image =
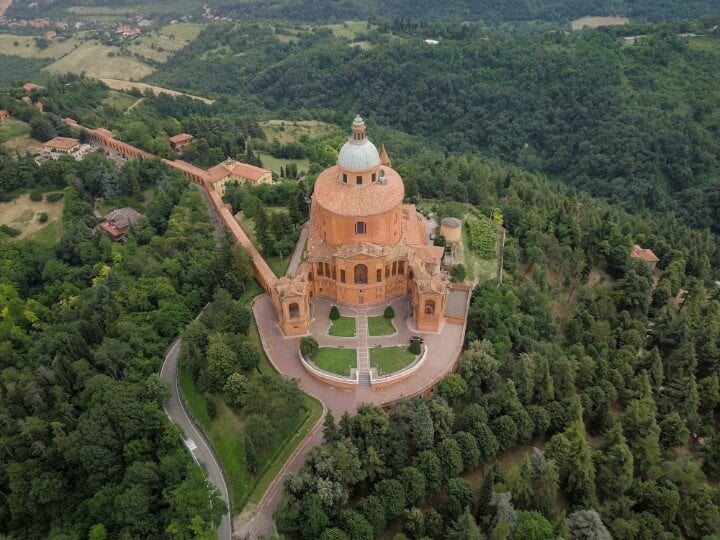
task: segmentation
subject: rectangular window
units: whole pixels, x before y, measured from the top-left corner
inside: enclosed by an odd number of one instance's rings
[[[340,271],[340,281],[343,283],[345,283],[345,271],[346,270],[342,269]]]
[[[376,280],[377,282],[381,282],[382,280],[382,271],[381,269],[377,269],[376,274]]]
[[[392,274],[393,276],[397,274],[397,262],[393,262],[392,265]]]
[[[356,225],[356,234],[360,235],[361,234],[365,234],[366,232],[366,226],[365,222],[357,222]]]
[[[330,277],[331,274],[330,269],[330,265],[327,263],[324,264],[325,270],[325,276]]]
[[[398,264],[398,273],[400,274],[405,274],[404,261],[400,261]]]
[[[324,276],[324,271],[323,264],[321,261],[317,266],[317,275],[320,276]]]
[[[391,266],[387,265],[385,267],[385,277],[386,279],[390,277],[390,267]]]
[[[360,175],[359,174],[356,178],[356,184],[358,185],[362,185],[363,181],[363,177]]]
[[[372,183],[375,183],[376,181],[377,175],[376,173],[372,173]]]

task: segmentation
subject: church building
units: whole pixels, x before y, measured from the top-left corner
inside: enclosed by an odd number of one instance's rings
[[[401,296],[408,296],[412,303],[412,315],[418,331],[439,331],[443,320],[448,279],[440,268],[444,249],[430,243],[428,226],[413,204],[403,204],[404,186],[402,178],[393,168],[383,145],[380,150],[366,137],[366,127],[362,118],[356,117],[352,127],[352,135],[340,151],[336,165],[324,170],[317,178],[312,199],[308,244],[304,260],[293,277],[280,277],[271,292],[284,335],[299,335],[308,333],[312,316],[310,301],[313,297],[324,297],[340,304],[357,307],[381,304]]]

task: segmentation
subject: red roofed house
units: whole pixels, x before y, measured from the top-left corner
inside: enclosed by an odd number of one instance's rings
[[[56,137],[49,140],[43,144],[44,150],[52,152],[71,153],[79,148],[80,144],[79,140],[73,138],[63,137]]]
[[[10,117],[10,113],[7,110],[1,109],[0,110],[0,121],[11,118]]]
[[[39,85],[29,82],[22,86],[26,93],[30,93],[34,90],[42,88]]]
[[[635,243],[631,252],[630,257],[636,259],[642,260],[649,264],[651,271],[654,270],[659,259],[654,253],[651,249],[645,249]]]
[[[193,139],[192,135],[184,133],[176,135],[169,138],[172,147],[175,152],[180,153],[183,147],[190,143]]]
[[[141,216],[136,210],[128,207],[114,210],[105,216],[105,221],[99,225],[100,229],[104,231],[113,241],[119,241],[123,239],[129,229]]]
[[[217,192],[222,196],[225,192],[225,186],[229,183],[235,182],[239,184],[249,182],[254,186],[264,183],[272,183],[272,173],[268,170],[248,164],[238,162],[229,158],[227,160],[213,167],[208,170],[210,181]]]

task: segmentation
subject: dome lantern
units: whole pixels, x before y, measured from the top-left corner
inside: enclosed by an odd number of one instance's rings
[[[364,121],[360,116],[357,115],[352,125],[352,135],[343,146],[340,151],[338,157],[337,164],[341,170],[351,172],[367,172],[375,170],[381,165],[381,159],[377,148],[370,140],[366,138],[366,127]]]

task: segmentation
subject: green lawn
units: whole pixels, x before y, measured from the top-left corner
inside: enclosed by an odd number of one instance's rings
[[[112,107],[124,112],[134,103],[138,100],[138,98],[115,90],[110,90],[108,93],[108,97],[103,101]]]
[[[297,165],[298,171],[300,173],[309,171],[309,159],[286,159],[276,158],[269,154],[265,153],[258,153],[264,167],[279,175],[281,167],[285,168],[288,164],[293,163]]]
[[[410,352],[407,347],[401,346],[396,346],[392,347],[370,348],[370,366],[376,368],[378,375],[386,375],[400,370],[414,361],[415,355]]]
[[[120,196],[114,197],[104,200],[99,209],[100,213],[104,216],[110,212],[118,208],[129,207],[134,209],[141,213],[145,213],[147,208],[154,198],[154,189],[148,189],[142,192],[142,197],[136,196]]]
[[[290,254],[282,258],[276,256],[268,257],[264,257],[267,263],[273,271],[277,277],[285,276],[291,258]]]
[[[373,316],[368,318],[368,331],[370,336],[383,336],[395,334],[396,330],[391,320],[387,319],[383,316]]]
[[[62,221],[54,221],[26,237],[25,239],[37,241],[49,245],[53,245],[62,238],[63,230],[63,226]]]
[[[356,321],[355,317],[351,317],[341,316],[338,320],[333,321],[329,330],[329,335],[337,337],[354,337],[356,334]]]
[[[343,376],[349,376],[351,369],[356,368],[357,364],[357,356],[355,348],[344,349],[327,347],[321,347],[312,358],[312,362],[320,369]]]

